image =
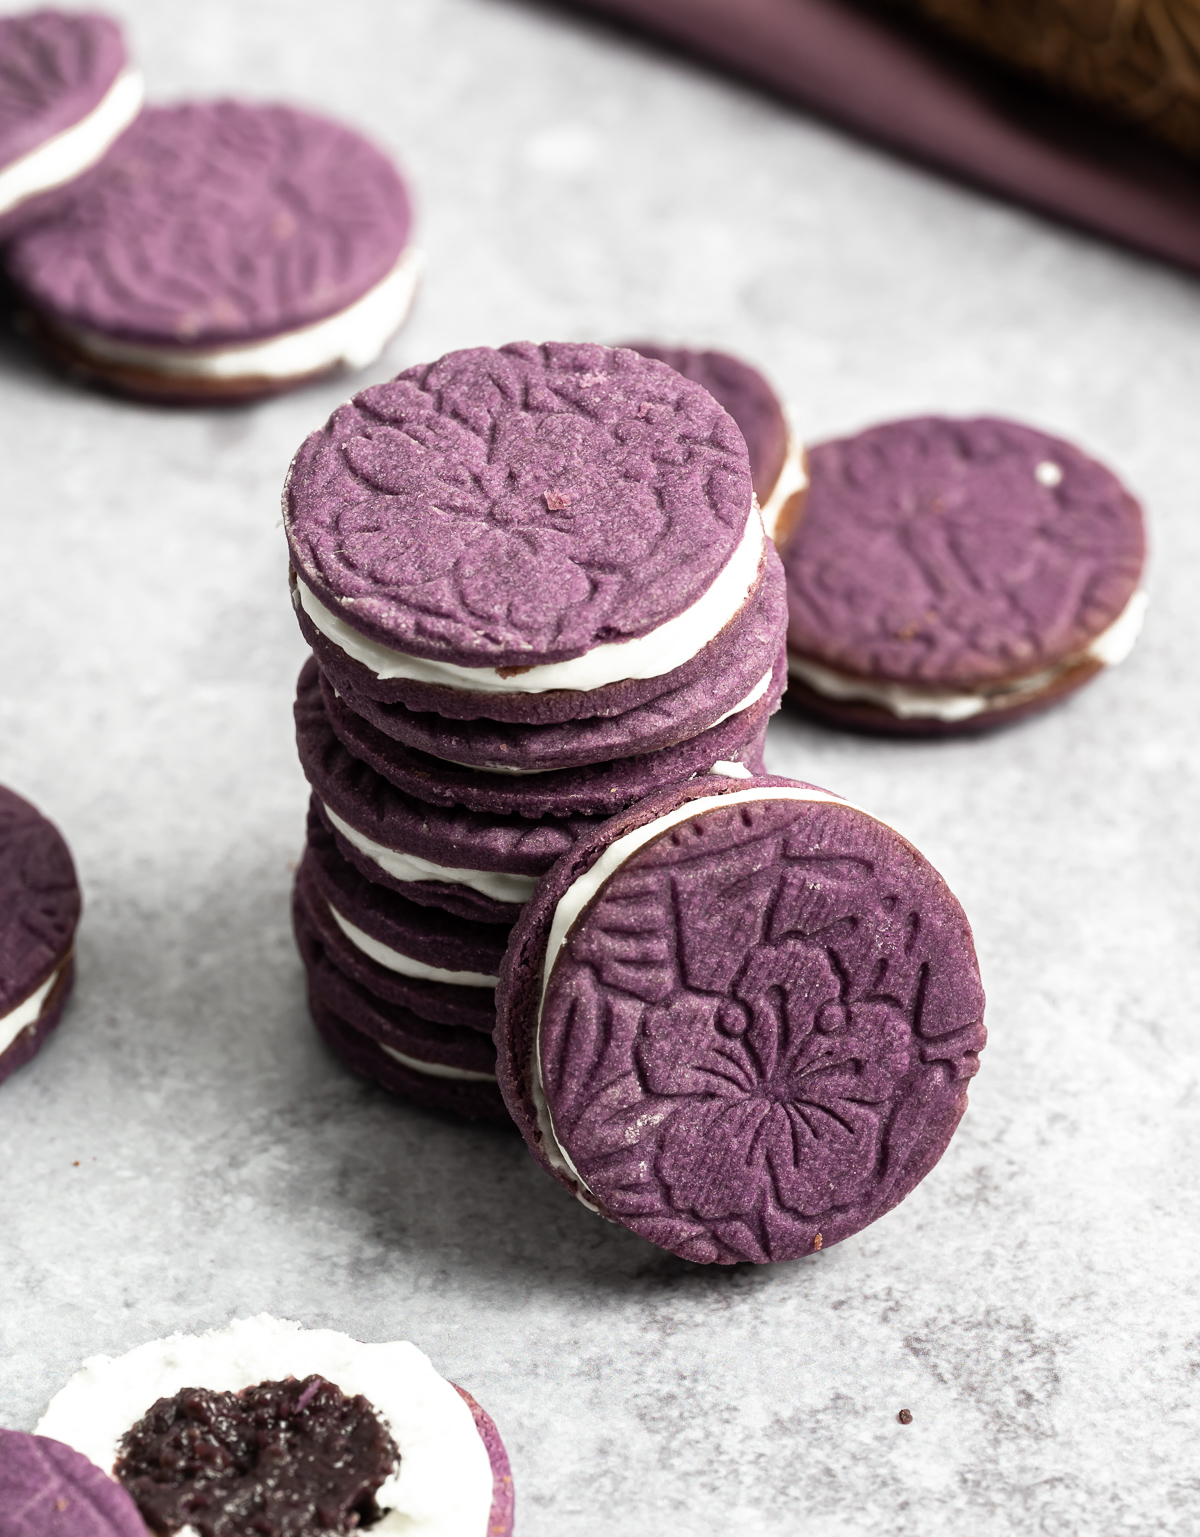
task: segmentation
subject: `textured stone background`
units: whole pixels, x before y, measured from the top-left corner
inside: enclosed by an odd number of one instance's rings
[[[164,412],[76,392],[7,341],[0,350],[0,778],[37,800],[71,839],[86,890],[78,996],[53,1046],[0,1091],[0,1423],[27,1428],[83,1356],[264,1309],[375,1339],[410,1336],[493,1412],[513,1454],[523,1537],[737,1534],[1188,1533],[1200,1498],[1195,1456],[1200,1238],[1195,657],[1199,654],[1200,289],[1191,281],[925,176],[737,87],[572,18],[500,0],[142,0],[120,5],[158,98],[191,92],[289,96],[356,121],[399,154],[416,183],[429,283],[390,368],[472,342],[644,334],[727,345],[763,362],[812,436],[907,412],[1002,410],[1078,437],[1123,471],[1152,509],[1154,602],[1143,643],[1126,666],[1059,713],[989,741],[923,746],[862,742],[775,718],[771,766],[828,784],[897,822],[941,868],[973,917],[990,1000],[991,1041],[963,1128],[938,1170],[899,1211],[846,1245],[776,1269],[702,1270],[671,1260],[574,1206],[509,1137],[434,1120],[366,1088],[332,1063],[307,1026],[285,907],[306,797],[290,744],[290,690],[303,653],[286,597],[277,494],[291,451],[349,389],[341,382],[250,410]]]

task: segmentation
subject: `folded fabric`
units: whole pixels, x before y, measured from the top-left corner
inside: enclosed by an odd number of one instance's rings
[[[1001,73],[971,54],[904,21],[836,0],[567,0],[574,6],[634,25],[906,155],[1053,216],[1195,271],[1200,270],[1200,174],[1170,152],[1161,150],[1134,131],[1043,93],[1038,86]]]

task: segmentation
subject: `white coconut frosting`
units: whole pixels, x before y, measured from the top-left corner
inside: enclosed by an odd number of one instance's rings
[[[445,866],[418,856],[391,849],[366,836],[322,803],[324,812],[333,827],[356,849],[394,879],[406,882],[423,882],[434,881],[464,886],[500,902],[523,903],[531,897],[537,883],[536,877]]]
[[[330,913],[345,936],[364,954],[390,970],[414,978],[470,987],[494,988],[498,985],[499,977],[466,970],[453,970],[428,964],[394,949],[368,934],[349,920],[332,904],[327,902]]]
[[[144,86],[140,73],[128,68],[118,76],[102,99],[84,118],[0,170],[0,214],[7,214],[27,199],[73,180],[101,158],[116,138],[139,113],[144,99]]]
[[[67,1443],[111,1474],[122,1437],[161,1397],[171,1397],[187,1387],[236,1392],[264,1381],[319,1375],[349,1396],[364,1395],[388,1427],[402,1454],[398,1470],[377,1490],[376,1499],[385,1516],[371,1531],[379,1537],[485,1537],[492,1499],[494,1474],[468,1405],[416,1347],[406,1342],[365,1344],[330,1330],[312,1330],[263,1314],[199,1336],[178,1334],[140,1346],[120,1357],[93,1356],[54,1397],[36,1432]],[[197,1537],[190,1526],[179,1537]]]
[[[1095,661],[1109,667],[1118,665],[1128,657],[1143,627],[1149,594],[1136,591],[1118,618],[1080,654],[1060,664],[986,692],[957,692],[863,679],[789,652],[788,673],[827,698],[875,704],[900,718],[956,722],[1011,705],[1047,687],[1083,661]]]
[[[752,503],[742,537],[730,557],[704,593],[685,610],[641,637],[598,645],[580,657],[562,662],[531,666],[515,673],[412,656],[370,639],[325,605],[297,575],[295,599],[316,629],[334,645],[381,680],[403,679],[481,693],[534,694],[554,690],[594,690],[615,682],[661,677],[696,657],[741,610],[757,578],[764,542],[763,524],[756,502]],[[343,599],[340,605],[344,613],[353,614],[354,599]]]
[[[543,1004],[555,964],[566,943],[573,925],[611,877],[644,846],[676,826],[712,810],[760,801],[787,800],[849,806],[842,798],[826,792],[790,786],[762,787],[691,800],[613,841],[586,872],[577,878],[560,898],[554,911],[545,951],[530,1076],[531,1094],[544,1151],[552,1167],[575,1184],[577,1197],[592,1210],[600,1210],[595,1198],[556,1134],[544,1087],[541,1034]]]
[[[496,1075],[422,1060],[409,1056],[382,1042],[375,1042],[384,1053],[406,1068],[428,1076],[457,1081],[484,1082],[496,1083]]]
[[[141,368],[176,379],[231,381],[243,379],[291,379],[341,366],[360,369],[375,361],[409,313],[421,275],[423,256],[414,248],[407,248],[386,277],[354,304],[322,321],[256,342],[207,349],[145,345],[119,341],[88,329],[55,323],[56,329],[79,351],[99,362]]]
[[[807,489],[809,480],[805,464],[805,452],[803,442],[793,433],[789,435],[785,459],[775,484],[766,503],[762,508],[762,517],[766,536],[776,543],[780,517],[792,496]]]
[[[65,960],[53,972],[50,977],[31,994],[6,1014],[0,1017],[0,1053],[8,1049],[22,1032],[40,1018],[46,1000],[60,976]]]

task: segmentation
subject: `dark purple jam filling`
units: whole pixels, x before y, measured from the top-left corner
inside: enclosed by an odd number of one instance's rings
[[[206,1537],[312,1537],[316,1533],[347,1534],[372,1525],[382,1516],[374,1494],[399,1464],[398,1448],[366,1397],[347,1398],[338,1387],[315,1375],[303,1380],[267,1381],[233,1394],[192,1387],[158,1401],[122,1440],[115,1471],[152,1532],[168,1537],[188,1525]]]

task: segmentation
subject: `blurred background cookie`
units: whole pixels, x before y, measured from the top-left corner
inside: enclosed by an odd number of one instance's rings
[[[834,723],[891,733],[937,735],[979,730],[1017,719],[1059,701],[1126,656],[1141,629],[1147,599],[1141,587],[1145,542],[1141,507],[1112,472],[1077,448],[1045,433],[1009,420],[928,417],[888,423],[810,449],[811,483],[802,520],[783,551],[789,602],[789,700]]]
[[[80,376],[136,396],[182,402],[247,399],[279,392],[342,367],[360,368],[377,358],[411,308],[420,270],[420,256],[409,244],[411,217],[407,188],[390,159],[352,129],[294,107],[223,101],[148,108],[89,178],[45,216],[22,229],[7,249],[7,268],[35,338]]]

